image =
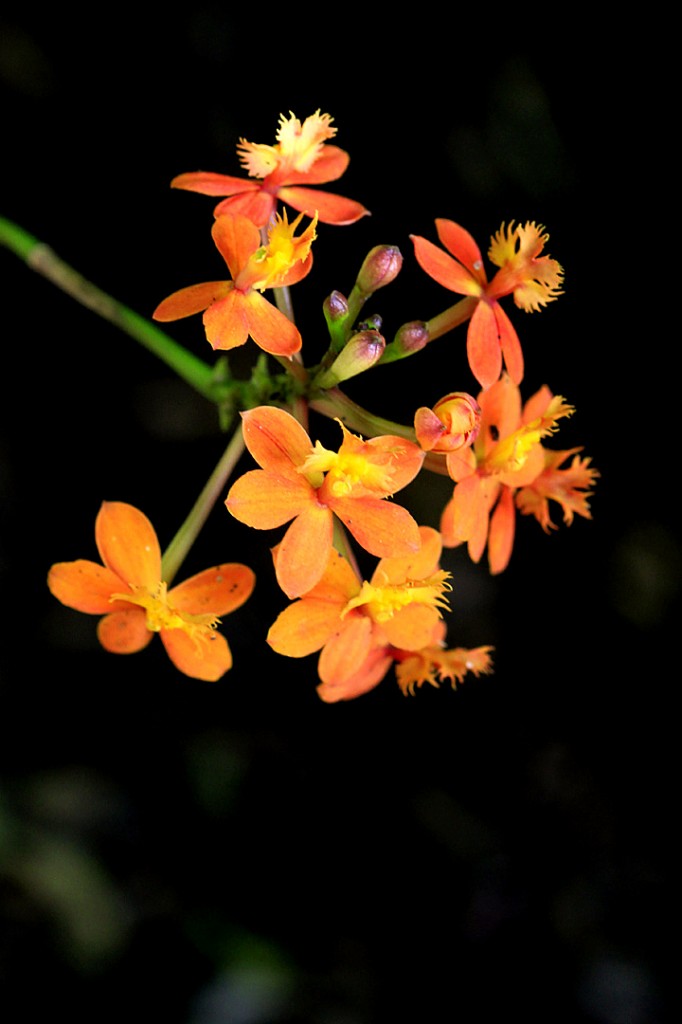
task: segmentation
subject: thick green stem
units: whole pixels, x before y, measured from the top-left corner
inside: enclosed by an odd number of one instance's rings
[[[375,415],[354,402],[338,388],[332,388],[310,400],[310,408],[330,418],[338,418],[348,427],[366,436],[370,437],[388,434],[401,436],[414,442],[416,438],[413,428],[389,420]]]
[[[220,402],[221,396],[212,368],[186,350],[151,323],[92,284],[57,256],[51,248],[8,220],[0,217],[0,242],[16,254],[32,269],[45,277],[79,302],[132,337],[162,361],[198,392],[211,401]]]
[[[219,496],[224,490],[226,482],[245,448],[241,425],[231,439],[226,449],[186,519],[164,553],[162,559],[162,577],[166,583],[170,584],[192,546]]]

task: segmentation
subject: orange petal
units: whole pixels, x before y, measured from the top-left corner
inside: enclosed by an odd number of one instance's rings
[[[419,650],[431,644],[435,626],[440,617],[435,609],[422,605],[412,604],[396,612],[392,618],[381,624],[383,632],[390,643],[399,649],[412,651]]]
[[[418,475],[424,460],[424,453],[420,447],[412,442],[399,436],[389,435],[384,435],[368,440],[365,451],[371,460],[373,449],[390,455],[389,465],[391,469],[391,493],[395,493],[409,484]]]
[[[338,686],[355,675],[368,657],[372,646],[373,622],[365,615],[349,615],[344,621],[343,628],[329,640],[322,651],[318,664],[319,676],[323,683]]]
[[[524,359],[519,339],[516,330],[501,305],[495,304],[495,312],[500,343],[506,369],[513,383],[517,385],[523,380],[524,372]]]
[[[454,490],[452,501],[449,505],[448,510],[449,522],[446,530],[441,523],[441,531],[448,536],[449,540],[460,542],[467,540],[473,533],[477,519],[485,512],[484,487],[483,482],[479,476],[473,475],[458,483]]]
[[[369,211],[360,203],[342,196],[335,194],[302,187],[281,187],[278,191],[279,199],[300,212],[312,217],[317,213],[319,222],[340,226],[355,223],[364,216],[369,215]]]
[[[304,657],[319,650],[327,643],[331,636],[341,628],[342,622],[340,615],[345,603],[332,603],[307,596],[293,603],[283,610],[270,628],[267,637],[267,642],[277,653],[292,657]]]
[[[47,583],[51,592],[62,604],[81,612],[93,614],[102,614],[110,612],[114,606],[110,600],[110,594],[125,590],[125,583],[108,568],[88,560],[78,560],[73,562],[57,563],[51,567],[48,574]]]
[[[488,280],[483,266],[483,259],[480,249],[471,234],[458,224],[450,220],[438,218],[435,222],[439,238],[442,243],[454,257],[468,269],[471,275],[477,279],[484,288]]]
[[[312,452],[313,448],[310,438],[299,422],[290,413],[272,406],[260,406],[242,413],[242,426],[244,441],[250,453],[261,467],[276,475],[301,479],[301,475],[296,471],[296,467],[301,466]]]
[[[257,529],[271,529],[281,526],[303,512],[314,499],[314,491],[303,477],[291,478],[279,477],[262,470],[254,470],[246,473],[235,481],[228,494],[225,504],[228,510],[237,520]]]
[[[245,192],[230,197],[217,204],[213,212],[216,217],[226,214],[239,215],[247,218],[260,228],[268,224],[276,209],[276,197],[262,190],[258,181],[258,191]]]
[[[482,411],[482,428],[479,437],[483,442],[489,433],[491,426],[495,428],[494,433],[498,439],[507,437],[519,427],[521,418],[521,400],[519,388],[511,380],[509,376],[505,374],[479,397]],[[486,456],[496,443],[495,438],[489,437],[484,446],[484,452]]]
[[[152,315],[153,319],[162,322],[169,322],[189,316],[205,310],[212,304],[224,296],[232,286],[230,282],[219,281],[215,282],[207,282],[187,287],[179,290],[169,296],[159,304]]]
[[[440,533],[431,527],[422,526],[418,528],[421,541],[421,546],[419,550],[406,556],[381,559],[377,565],[371,579],[372,585],[383,586],[404,583],[407,579],[420,580],[433,574],[438,568],[442,550],[442,541]]]
[[[170,184],[172,188],[187,190],[211,196],[229,196],[237,193],[253,191],[260,188],[260,183],[250,179],[208,172],[199,171],[183,173],[173,178]]]
[[[515,513],[513,493],[510,489],[505,487],[502,491],[499,501],[491,517],[488,539],[488,557],[491,574],[499,574],[507,567],[512,553],[515,531]]]
[[[442,249],[421,236],[411,235],[417,261],[426,273],[444,287],[458,294],[480,296],[483,288],[468,270]]]
[[[476,472],[477,464],[476,456],[473,449],[470,447],[453,452],[449,452],[446,456],[446,465],[449,476],[456,482],[462,480]]]
[[[361,581],[347,560],[336,549],[332,549],[323,575],[319,583],[309,592],[307,596],[343,606],[353,597],[357,596],[361,587]]]
[[[125,610],[112,612],[99,621],[97,629],[98,638],[103,647],[109,652],[117,654],[127,654],[136,653],[148,646],[154,634],[147,629],[145,611],[140,607],[130,607]]]
[[[135,507],[121,502],[103,502],[97,517],[95,527],[95,536],[98,550],[104,564],[129,585],[146,586],[152,591],[161,580],[161,551],[155,531],[149,519]]]
[[[217,680],[232,667],[232,656],[228,643],[222,634],[215,632],[209,637],[197,642],[182,629],[161,630],[160,636],[169,657],[178,670],[190,677],[212,682]]]
[[[318,583],[323,575],[332,548],[333,530],[333,518],[329,509],[315,503],[310,505],[294,519],[277,549],[275,565],[277,580],[282,590],[292,599],[307,593]]]
[[[384,499],[367,496],[360,498],[337,498],[329,500],[329,505],[364,549],[380,558],[407,555],[417,551],[420,546],[419,526],[407,510]]]
[[[365,659],[360,669],[351,676],[341,681],[332,681],[321,683],[317,689],[318,696],[325,702],[330,703],[356,698],[373,689],[382,681],[393,661],[392,656],[387,653],[387,647],[378,646],[371,649]]]
[[[212,237],[217,247],[227,264],[233,279],[236,279],[252,255],[257,251],[261,244],[260,232],[254,223],[248,218],[240,214],[232,213],[217,216],[212,227]]]
[[[249,321],[246,301],[247,297],[241,292],[234,289],[230,282],[230,289],[225,296],[212,303],[206,310],[203,316],[203,322],[207,339],[214,350],[229,350],[242,345],[247,341],[249,334]]]
[[[339,179],[345,171],[350,161],[349,153],[336,146],[325,144],[321,150],[320,154],[307,171],[294,171],[286,176],[286,185],[311,184],[320,184]]]
[[[226,563],[203,571],[187,579],[169,591],[168,596],[173,607],[192,615],[211,614],[222,616],[229,614],[241,606],[250,597],[255,585],[255,574],[248,566],[237,563]]]
[[[489,388],[499,379],[502,368],[502,356],[497,321],[493,308],[485,301],[479,302],[470,322],[467,334],[467,352],[470,369],[483,388]]]
[[[249,332],[254,341],[266,352],[279,356],[291,356],[301,348],[302,342],[300,333],[294,323],[258,292],[253,291],[244,296],[246,314]]]

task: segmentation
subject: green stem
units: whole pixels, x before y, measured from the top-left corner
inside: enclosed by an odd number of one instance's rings
[[[310,400],[310,408],[330,418],[338,418],[348,427],[370,437],[387,434],[401,436],[415,443],[416,437],[414,429],[405,425],[394,422],[371,413],[353,401],[338,388],[331,388],[320,395]]]
[[[212,368],[186,350],[151,323],[92,284],[57,256],[52,249],[12,222],[0,217],[0,242],[16,254],[32,269],[45,277],[79,302],[135,339],[167,365],[200,394],[211,401],[219,402],[221,398]]]
[[[309,375],[302,362],[300,352],[296,352],[291,358],[277,357],[280,363],[292,377],[304,386],[308,383]],[[293,324],[295,321],[289,286],[285,286],[273,289],[277,307]],[[305,398],[299,396],[292,401],[292,413],[306,430],[308,425],[308,405]]]
[[[226,449],[186,519],[165,551],[162,558],[162,577],[167,584],[171,583],[224,488],[227,480],[245,448],[241,425],[231,439]]]

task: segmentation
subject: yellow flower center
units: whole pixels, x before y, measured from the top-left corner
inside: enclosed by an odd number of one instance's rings
[[[524,466],[531,450],[544,437],[554,434],[558,429],[557,419],[573,415],[575,409],[564,401],[563,396],[553,396],[544,414],[518,429],[497,443],[485,460],[485,468],[490,473],[503,473],[516,472]]]
[[[504,223],[492,239],[488,255],[492,263],[501,268],[494,281],[494,289],[497,295],[513,293],[516,305],[528,312],[536,311],[562,294],[563,269],[557,261],[549,257],[540,255],[549,237],[543,226],[530,222],[515,226],[513,220],[507,227]]]
[[[440,609],[450,609],[447,600],[443,595],[452,588],[448,581],[451,574],[440,569],[432,575],[421,580],[407,580],[402,583],[379,586],[364,581],[359,594],[347,603],[341,614],[342,619],[352,608],[364,606],[372,619],[380,623],[389,620],[398,611],[411,604],[421,604],[437,610],[440,616]]]
[[[331,127],[332,118],[327,114],[321,114],[319,110],[301,123],[290,111],[290,117],[280,116],[276,145],[254,144],[241,138],[237,148],[239,160],[250,176],[264,179],[277,168],[284,174],[290,172],[307,172],[321,154],[325,141],[336,134],[336,128]]]
[[[111,600],[121,600],[145,608],[147,629],[152,632],[158,632],[163,629],[182,629],[196,642],[210,639],[221,621],[218,617],[210,613],[194,615],[175,609],[169,601],[166,582],[160,582],[153,592],[142,586],[131,586],[132,592],[111,594]]]
[[[341,451],[337,453],[324,448],[318,440],[314,450],[298,468],[298,472],[303,473],[314,488],[320,488],[326,472],[332,494],[336,497],[343,497],[351,493],[354,487],[360,485],[368,489],[389,493],[391,489],[392,467],[375,464],[362,454]]]
[[[269,233],[267,245],[261,246],[250,258],[244,270],[240,273],[236,283],[239,288],[251,287],[261,291],[270,287],[277,287],[295,264],[307,260],[312,243],[316,237],[317,214],[299,237],[294,234],[304,214],[300,214],[290,225],[285,209],[282,215],[278,215]]]

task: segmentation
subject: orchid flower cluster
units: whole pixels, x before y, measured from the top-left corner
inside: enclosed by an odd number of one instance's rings
[[[222,279],[187,285],[159,302],[151,317],[157,324],[201,314],[206,341],[221,357],[213,369],[177,359],[178,346],[156,334],[157,352],[216,402],[230,443],[191,514],[163,555],[153,526],[140,509],[120,501],[104,501],[95,522],[95,541],[101,562],[84,559],[54,564],[47,575],[50,592],[67,607],[100,617],[97,638],[109,653],[140,652],[157,632],[174,666],[188,677],[215,682],[232,667],[232,655],[220,621],[251,598],[256,574],[241,562],[223,562],[174,586],[172,580],[216,501],[222,499],[227,539],[231,517],[264,534],[272,549],[272,578],[264,581],[282,591],[282,609],[263,637],[273,650],[287,659],[317,655],[317,693],[326,703],[354,698],[377,686],[392,668],[402,693],[492,672],[492,647],[462,648],[447,645],[448,596],[457,582],[440,566],[444,549],[465,545],[474,564],[486,553],[490,573],[501,574],[512,556],[517,515],[534,517],[546,534],[556,527],[550,511],[554,502],[568,526],[576,515],[590,519],[589,499],[598,474],[579,448],[552,449],[545,445],[575,408],[545,386],[523,401],[524,355],[514,324],[502,302],[509,297],[522,312],[537,312],[562,294],[563,267],[544,252],[549,235],[535,222],[503,224],[491,238],[486,257],[495,269],[489,278],[481,249],[466,229],[452,219],[435,219],[436,241],[411,234],[412,254],[422,271],[444,289],[444,309],[430,319],[405,322],[388,341],[380,317],[361,318],[367,299],[399,277],[404,258],[397,246],[379,244],[368,253],[348,295],[335,290],[322,303],[327,351],[309,353],[293,316],[292,288],[311,273],[319,225],[351,226],[370,212],[360,203],[317,187],[341,178],[350,155],[330,142],[337,130],[331,117],[318,111],[304,120],[281,115],[274,146],[240,140],[236,150],[246,177],[198,171],[174,177],[172,187],[214,198],[211,238],[226,266]],[[461,325],[466,325],[466,355],[477,393],[452,389],[429,408],[416,398],[412,423],[391,423],[355,403],[341,385],[360,374],[412,356]],[[421,523],[393,497],[426,472],[451,478],[452,495],[439,513],[439,528]],[[250,343],[256,346],[250,380],[233,378],[225,352]],[[337,421],[339,446],[328,449],[317,436],[316,417]],[[359,551],[376,562],[367,579],[360,570]],[[252,458],[252,466],[232,480],[242,455]]]

